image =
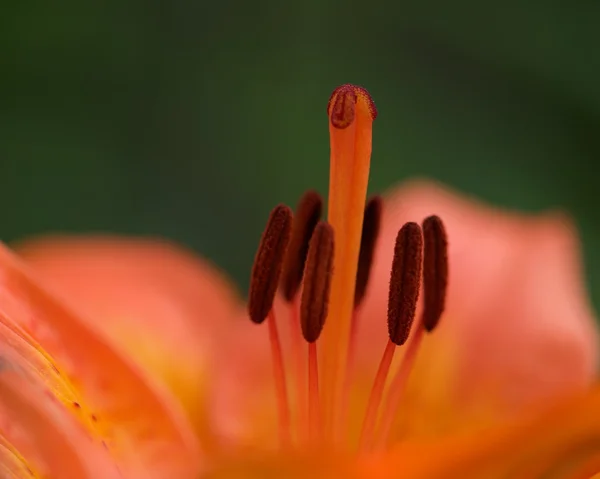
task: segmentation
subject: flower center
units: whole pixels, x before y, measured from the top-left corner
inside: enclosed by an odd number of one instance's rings
[[[371,151],[372,123],[377,113],[370,95],[363,88],[344,84],[334,91],[328,105],[331,157],[327,221],[320,221],[323,203],[319,193],[310,190],[303,196],[294,215],[289,207],[280,204],[272,211],[258,248],[252,272],[248,306],[250,318],[257,324],[267,321],[273,364],[273,375],[278,407],[280,442],[282,446],[347,447],[349,406],[356,338],[357,313],[365,296],[382,210],[382,200],[378,196],[366,201]],[[443,311],[448,273],[445,229],[439,217],[431,216],[420,225],[412,222],[405,224],[398,232],[391,271],[388,307],[388,339],[364,414],[362,430],[356,447],[362,452],[385,446],[424,331],[433,331]],[[286,369],[273,303],[279,287],[290,314],[292,367]],[[424,293],[423,314],[408,344],[402,363],[393,377],[388,378],[395,350],[408,341],[422,282]],[[291,414],[289,388],[295,392],[293,403],[298,410]]]

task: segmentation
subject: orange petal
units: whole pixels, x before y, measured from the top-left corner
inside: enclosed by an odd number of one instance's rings
[[[241,307],[238,297],[231,284],[211,265],[188,252],[165,241],[103,237],[48,237],[30,241],[18,247],[18,251],[51,285],[58,294],[106,333],[118,345],[130,354],[148,373],[159,377],[181,401],[200,435],[206,432],[205,384],[210,367],[210,358],[228,330],[231,319],[236,316]]]
[[[5,477],[13,479],[39,479],[40,476],[29,466],[27,462],[0,433],[0,477]]]
[[[44,289],[29,270],[6,247],[0,246],[0,313],[2,324],[14,331],[22,331],[45,350],[54,360],[60,374],[65,375],[82,399],[82,406],[93,413],[94,433],[104,440],[112,456],[118,461],[120,468],[127,477],[148,477],[155,478],[172,477],[191,478],[197,475],[200,465],[199,449],[195,437],[177,404],[121,353],[89,322],[84,321],[60,303]]]
[[[216,467],[212,469],[205,475],[203,479],[278,479],[283,477],[287,479],[329,479],[333,478],[356,479],[361,479],[368,476],[359,475],[354,458],[321,452],[316,454],[312,453],[306,454],[295,452],[289,452],[273,454],[251,454],[243,453],[237,456],[224,457],[218,462]]]
[[[600,446],[600,386],[584,394],[578,394],[546,406],[534,415],[524,415],[509,423],[475,433],[464,433],[435,438],[401,442],[389,450],[371,455],[351,456],[320,448],[309,451],[293,451],[273,453],[240,451],[236,454],[218,458],[214,467],[207,471],[206,479],[285,477],[296,478],[327,478],[331,477],[385,479],[487,478],[492,479],[516,478],[529,479],[540,477],[562,477],[571,479],[589,477],[576,475],[585,472],[595,472]],[[533,475],[534,470],[542,472]]]
[[[219,349],[216,360],[219,366],[219,374],[215,375],[211,382],[209,406],[213,428],[221,437],[222,445],[225,449],[244,447],[262,450],[275,449],[278,445],[278,432],[276,393],[273,380],[272,359],[270,355],[268,329],[251,322],[247,312],[242,312],[235,321],[228,336]],[[287,365],[291,365],[291,318],[289,314],[289,303],[276,296],[274,306],[275,315],[277,319],[279,336]],[[293,387],[290,373],[293,369],[287,368],[288,389]],[[289,396],[292,403],[292,411],[297,411],[297,406],[294,402],[296,394]]]
[[[400,477],[414,479],[425,479],[441,477],[488,477],[492,478],[517,477],[529,478],[542,476],[522,474],[540,465],[545,466],[541,470],[542,474],[550,472],[565,471],[576,472],[578,467],[586,467],[592,465],[600,448],[600,386],[588,393],[568,398],[534,415],[524,417],[502,426],[473,434],[450,436],[435,440],[413,441],[401,443],[391,450],[378,457],[366,458],[360,467],[366,477],[380,479]]]
[[[14,451],[11,445],[5,443],[4,440],[0,434],[0,477],[4,477],[12,479],[39,479],[40,476],[35,472],[19,454]]]
[[[448,234],[450,271],[447,307],[439,328],[426,340],[421,363],[430,368],[455,368],[443,388],[431,381],[419,381],[421,402],[448,402],[449,398],[461,399],[466,414],[484,396],[494,396],[494,407],[513,412],[566,391],[580,390],[589,385],[595,374],[598,339],[593,315],[585,292],[577,235],[571,223],[562,215],[552,214],[531,217],[497,210],[460,196],[432,183],[416,182],[402,187],[389,196],[384,207],[381,235],[375,256],[372,280],[359,323],[363,361],[376,353],[367,349],[372,344],[381,349],[385,343],[386,298],[394,235],[405,221],[422,221],[427,215],[438,214],[445,223]],[[428,344],[442,354],[428,357]],[[451,358],[452,364],[444,359]]]
[[[0,472],[2,467],[11,467],[10,471],[16,475],[2,475],[2,477],[42,477],[73,479],[109,479],[122,477],[114,462],[101,442],[95,442],[63,407],[44,389],[22,377],[17,364],[5,360],[0,376]]]

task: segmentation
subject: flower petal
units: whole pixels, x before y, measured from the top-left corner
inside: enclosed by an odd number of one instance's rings
[[[273,377],[273,369],[267,325],[257,325],[250,320],[247,312],[242,312],[232,324],[228,335],[219,349],[217,358],[219,374],[215,375],[211,383],[209,404],[213,429],[219,436],[222,449],[237,448],[244,448],[264,450],[277,450],[279,446],[276,392]],[[276,317],[279,339],[282,345],[286,367],[286,378],[291,406],[293,435],[297,430],[298,413],[295,377],[292,367],[291,322],[289,304],[276,296],[273,311]]]
[[[439,437],[401,442],[389,450],[363,454],[358,456],[332,451],[323,446],[308,450],[279,451],[274,453],[262,451],[242,451],[218,458],[214,466],[207,471],[206,478],[217,479],[280,477],[301,478],[327,478],[332,477],[382,479],[435,479],[443,477],[487,478],[492,479],[510,478],[529,479],[536,477],[585,478],[598,471],[600,442],[600,386],[581,394],[572,395],[557,402],[544,405],[536,414],[528,414],[484,431],[458,433]]]
[[[547,477],[573,477],[570,473],[579,472],[582,468],[595,466],[600,443],[600,386],[586,393],[574,395],[541,409],[537,414],[526,415],[504,425],[482,432],[462,434],[434,439],[400,443],[391,450],[361,461],[360,469],[364,472],[364,477],[383,479],[400,477],[414,479],[431,479],[439,477],[464,477],[517,478],[546,477],[549,473],[556,474]]]
[[[55,362],[60,374],[65,375],[82,399],[82,405],[93,414],[94,431],[104,441],[126,477],[136,478],[195,477],[200,467],[199,447],[177,404],[113,346],[92,324],[83,320],[49,294],[23,263],[4,246],[0,246],[0,316],[11,331],[22,331],[37,344],[42,345],[45,351]]]
[[[40,477],[27,462],[0,433],[0,477],[4,477],[12,479],[39,479]]]
[[[48,391],[24,378],[18,368],[18,364],[10,362],[5,361],[0,372],[0,471],[12,462],[12,472],[19,475],[1,475],[5,477],[45,477],[71,479],[116,479],[122,477],[114,462],[101,442],[95,442],[62,406]],[[38,476],[34,470],[40,472]]]
[[[430,372],[430,378],[414,378],[421,404],[436,403],[440,405],[459,399],[465,413],[473,410],[474,405],[493,398],[495,414],[512,413],[550,397],[588,387],[596,372],[598,338],[583,282],[578,242],[574,226],[562,215],[551,213],[536,217],[511,214],[485,206],[451,192],[433,183],[416,182],[402,187],[389,196],[384,207],[382,231],[375,257],[371,284],[360,319],[362,348],[359,360],[375,355],[369,348],[370,343],[382,348],[385,341],[386,302],[390,264],[393,252],[393,239],[399,227],[406,221],[419,221],[432,214],[438,214],[445,223],[448,235],[450,272],[446,312],[434,334],[425,338],[425,348],[416,367]],[[447,369],[441,375],[439,368]],[[440,388],[440,379],[446,383]]]
[[[192,254],[165,241],[95,236],[83,237],[48,237],[29,241],[17,247],[19,254],[45,278],[49,281],[54,291],[106,333],[120,347],[131,355],[144,369],[146,373],[157,376],[179,398],[200,435],[205,437],[207,432],[205,386],[213,352],[218,348],[231,320],[241,309],[240,301],[232,285],[212,266]]]

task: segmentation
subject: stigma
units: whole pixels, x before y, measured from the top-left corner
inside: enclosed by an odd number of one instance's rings
[[[385,447],[411,370],[424,334],[435,330],[444,310],[448,272],[447,239],[442,219],[434,215],[417,222],[399,225],[390,272],[387,323],[389,334],[362,419],[362,427],[359,437],[352,441],[347,429],[357,333],[358,312],[367,293],[370,273],[384,206],[381,196],[366,197],[371,160],[372,125],[378,113],[369,94],[364,88],[346,84],[334,90],[327,107],[330,137],[330,174],[327,219],[322,219],[323,199],[317,191],[309,190],[300,200],[295,211],[284,205],[277,206],[271,213],[257,250],[251,277],[248,305],[249,318],[256,324],[267,322],[271,350],[274,388],[277,404],[279,445],[283,448],[303,448],[326,447],[363,452]],[[289,351],[283,351],[278,324],[283,319],[289,322]],[[406,348],[401,364],[392,376],[389,370],[397,347]],[[283,299],[284,315],[274,309],[274,299],[278,292]],[[423,313],[415,322],[419,293],[423,296]]]

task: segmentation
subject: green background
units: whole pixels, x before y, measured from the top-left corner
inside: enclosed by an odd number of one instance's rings
[[[294,204],[302,191],[312,186],[325,193],[328,177],[328,136],[325,106],[331,89],[347,81],[367,86],[378,104],[371,189],[376,192],[413,175],[434,177],[495,203],[528,211],[560,206],[573,213],[583,233],[588,277],[596,305],[600,299],[600,226],[597,197],[600,148],[600,2],[486,2],[464,1],[411,2],[314,0],[296,2],[192,1],[156,1],[84,2],[69,0],[58,6],[44,0],[2,3],[0,18],[0,211],[2,240],[11,241],[41,232],[102,231],[165,236],[187,244],[222,265],[245,287],[256,244],[270,207],[281,201]]]

